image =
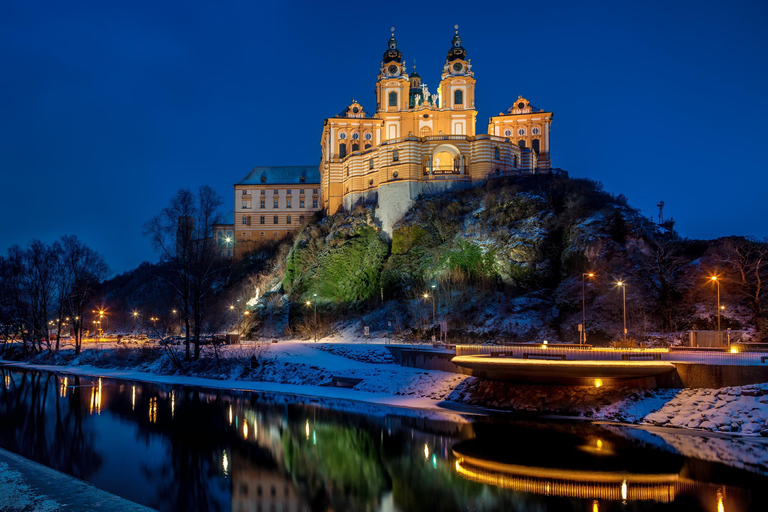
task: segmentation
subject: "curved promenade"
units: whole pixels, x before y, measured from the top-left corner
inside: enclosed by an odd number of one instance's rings
[[[614,361],[550,359],[495,357],[486,354],[458,356],[452,359],[453,364],[468,370],[471,375],[496,380],[536,382],[565,382],[601,379],[639,379],[666,374],[675,371],[675,365],[666,361]]]

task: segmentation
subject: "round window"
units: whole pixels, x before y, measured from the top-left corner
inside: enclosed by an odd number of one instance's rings
[[[523,102],[519,102],[517,106],[518,106],[518,109],[523,109],[525,108],[525,104]]]
[[[504,135],[507,137],[511,137],[512,133],[511,130],[508,129],[504,131]]]
[[[397,178],[399,174],[398,171],[394,171],[393,173],[393,177],[396,178]]]
[[[540,133],[540,129],[538,127],[534,127],[532,130],[532,134],[535,135],[539,135]]]
[[[347,136],[346,133],[343,132],[339,134],[339,138],[342,140],[345,140]]]
[[[371,179],[369,181],[369,186],[373,186],[374,181],[375,180]]]
[[[352,108],[352,112],[354,113],[358,113],[359,112],[359,108],[356,106]]]
[[[429,117],[429,115],[428,114],[424,114],[423,117],[424,119],[428,119]]]
[[[526,133],[525,129],[524,128],[520,128],[518,131],[518,135],[520,136],[524,136]]]
[[[370,133],[366,133],[364,136],[365,140],[371,140],[372,138],[372,134]]]
[[[354,140],[358,140],[359,138],[359,134],[357,133],[353,133],[352,135],[352,139]]]

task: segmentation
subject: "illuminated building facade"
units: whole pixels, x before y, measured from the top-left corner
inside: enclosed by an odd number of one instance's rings
[[[487,134],[476,134],[475,74],[456,27],[456,31],[442,69],[441,80],[435,93],[431,93],[415,69],[409,74],[393,31],[382,60],[376,84],[376,111],[371,115],[356,100],[336,116],[325,120],[321,139],[322,157],[320,168],[322,206],[330,215],[343,208],[348,210],[359,201],[378,203],[377,215],[385,232],[391,232],[391,227],[410,207],[420,195],[471,186],[492,177],[550,172],[550,130],[553,114],[533,107],[527,99],[519,97],[511,107],[490,119]]]
[[[317,166],[254,167],[242,180],[234,184],[235,200],[233,221],[235,257],[239,257],[255,249],[262,243],[269,241],[277,241],[300,229],[321,206],[320,199],[320,179]],[[221,230],[227,230],[226,226],[221,226]]]

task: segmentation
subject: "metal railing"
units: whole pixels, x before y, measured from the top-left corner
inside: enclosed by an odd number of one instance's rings
[[[562,359],[570,361],[659,361],[701,364],[724,365],[768,365],[768,355],[764,352],[747,352],[734,345],[734,352],[726,350],[709,351],[681,350],[670,350],[666,348],[601,348],[578,346],[546,345],[538,344],[519,344],[512,346],[456,345],[456,356],[484,355],[522,359]]]

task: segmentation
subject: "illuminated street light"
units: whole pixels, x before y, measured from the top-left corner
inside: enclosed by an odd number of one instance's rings
[[[626,285],[623,281],[619,281],[615,284],[622,288],[623,300],[623,312],[624,334],[624,340],[626,343],[627,339],[626,314]]]
[[[317,294],[315,293],[314,292],[313,297],[314,301],[312,301],[314,306],[314,338],[315,344],[317,341],[318,330],[317,313]],[[309,306],[310,302],[311,301],[307,301],[307,305]]]
[[[721,326],[720,313],[721,309],[720,302],[720,288],[719,283],[720,281],[718,275],[711,276],[711,281],[715,282],[717,286],[716,285],[717,291],[717,334],[718,346],[722,345],[721,344]]]
[[[591,272],[587,273],[582,273],[582,323],[580,337],[580,344],[586,344],[586,334],[585,311],[585,278],[587,277],[591,278],[595,276],[595,274]]]

